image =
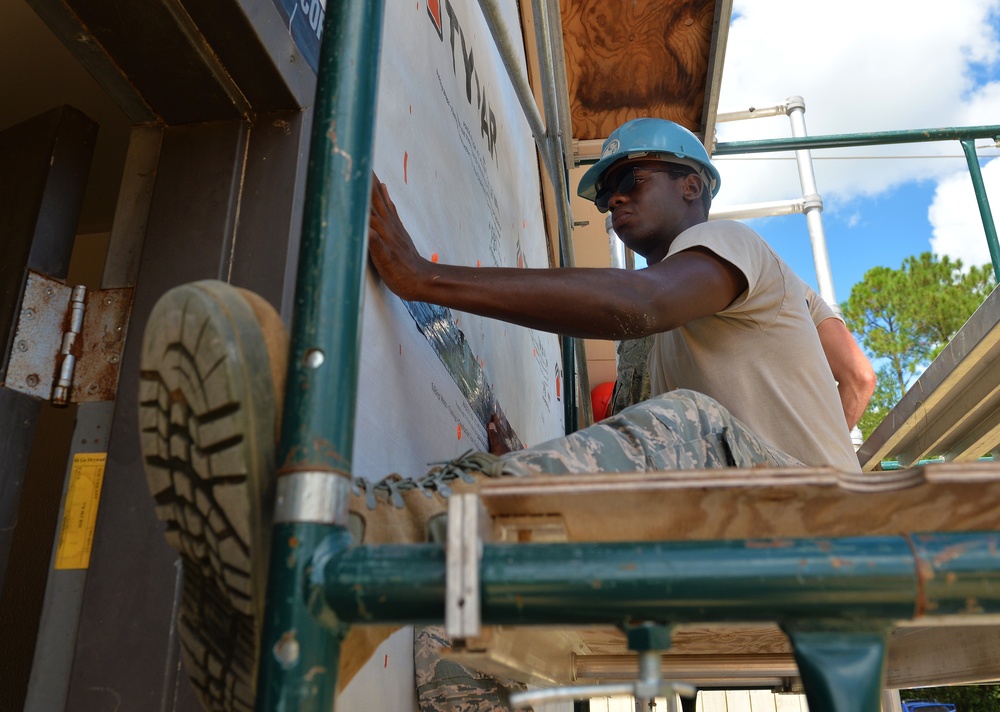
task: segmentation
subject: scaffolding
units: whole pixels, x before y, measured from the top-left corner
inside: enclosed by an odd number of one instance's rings
[[[289,388],[284,406],[270,572],[258,687],[258,710],[331,709],[335,704],[340,643],[350,626],[386,623],[445,623],[457,638],[470,636],[483,625],[621,625],[642,661],[640,678],[628,687],[641,697],[687,688],[663,681],[657,661],[670,642],[670,625],[687,621],[778,621],[791,638],[812,712],[874,712],[879,709],[887,634],[896,620],[982,617],[1000,613],[1000,532],[973,532],[743,541],[523,544],[489,543],[478,536],[475,499],[455,498],[448,513],[451,545],[354,545],[347,528],[356,395],[362,282],[364,274],[374,117],[383,0],[346,0],[328,5],[321,57],[290,356]],[[572,265],[567,177],[569,136],[558,69],[558,10],[553,2],[533,2],[542,62],[542,83],[547,125],[543,126],[523,76],[512,68],[510,42],[491,0],[480,0],[557,193],[563,264]],[[721,143],[715,155],[958,139],[966,150],[996,269],[1000,272],[996,239],[972,140],[1000,135],[998,126]],[[541,691],[539,698],[579,696],[581,690]]]

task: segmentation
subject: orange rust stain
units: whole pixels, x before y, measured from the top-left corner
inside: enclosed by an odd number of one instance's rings
[[[481,261],[479,260],[477,260],[477,268],[481,268]]]
[[[295,548],[299,546],[300,542],[295,536],[291,536],[288,541],[288,544],[290,548]]]
[[[439,260],[439,258],[438,253],[433,253],[431,257],[431,261],[436,264]]]
[[[304,677],[305,681],[310,681],[314,678],[318,676],[326,673],[326,668],[322,666],[314,666],[308,671]]]
[[[316,469],[315,464],[321,461],[329,461],[341,465],[345,471],[348,463],[336,450],[331,443],[322,438],[315,438],[312,443],[312,448],[301,445],[296,445],[289,449],[282,466],[278,468],[280,476],[296,471]]]
[[[933,562],[934,566],[940,566],[963,556],[968,550],[969,546],[966,544],[957,544],[941,551],[938,555],[934,557]]]
[[[457,439],[461,440],[462,436],[462,429],[461,424],[457,424]]]
[[[629,571],[634,571],[639,567],[634,563],[623,564],[621,567],[620,565],[620,570]]]
[[[904,532],[903,536],[909,547],[915,564],[916,582],[917,589],[914,610],[914,617],[920,617],[937,606],[933,603],[927,600],[926,583],[935,577],[933,569],[926,561],[919,557],[912,537]]]
[[[404,151],[403,163],[404,183],[408,185],[408,152]]]

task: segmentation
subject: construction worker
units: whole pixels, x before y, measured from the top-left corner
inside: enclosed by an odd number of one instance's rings
[[[619,340],[652,336],[648,361],[652,398],[641,406],[645,413],[625,412],[577,434],[510,455],[522,467],[541,472],[636,470],[768,465],[830,465],[845,471],[860,471],[849,434],[874,390],[874,373],[848,332],[829,310],[756,233],[738,221],[708,221],[709,207],[721,181],[703,146],[690,131],[670,121],[649,118],[632,120],[614,131],[604,144],[601,158],[582,178],[577,193],[611,214],[614,229],[625,245],[644,257],[649,266],[644,270],[471,268],[430,262],[417,252],[383,184],[373,186],[369,244],[371,260],[387,287],[406,300],[429,302],[538,329],[577,337]],[[649,420],[648,443],[635,442],[635,419]],[[603,443],[595,460],[595,438]]]
[[[405,299],[426,301],[561,334],[610,339],[650,338],[649,377],[652,397],[578,433],[498,457],[476,453],[448,466],[487,475],[771,466],[828,465],[853,473],[860,469],[847,430],[857,421],[874,388],[874,373],[843,324],[754,232],[738,222],[707,222],[708,208],[719,187],[719,175],[696,136],[670,121],[638,118],[617,129],[605,143],[601,158],[582,178],[578,193],[612,214],[616,233],[650,265],[644,270],[470,268],[433,263],[417,253],[382,183],[372,186],[370,260],[388,288]],[[167,522],[167,539],[181,554],[185,572],[178,633],[188,674],[207,710],[253,709],[269,542],[277,416],[281,411],[287,345],[279,317],[261,297],[212,281],[183,285],[166,293],[155,306],[144,331],[139,411],[143,460],[159,518]],[[420,710],[502,710],[507,693],[503,683],[440,658],[447,640],[434,628],[416,634],[413,654]],[[421,528],[444,510],[441,503],[424,496],[437,482],[432,478],[408,492],[394,480],[391,491],[407,500],[403,511],[390,506],[356,514],[365,521],[364,542],[407,541],[424,534],[400,525],[400,519],[419,519]],[[353,629],[344,644],[340,681],[344,685],[388,631],[368,637],[364,626]],[[352,496],[351,517],[372,502]],[[359,490],[379,493],[377,485],[356,480]]]

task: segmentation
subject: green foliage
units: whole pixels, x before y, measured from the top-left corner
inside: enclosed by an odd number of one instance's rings
[[[875,392],[858,425],[864,437],[868,436],[886,416],[894,405],[900,400],[904,392],[900,387],[898,380],[888,364],[878,368],[876,374],[878,379]]]
[[[859,339],[868,356],[878,365],[879,385],[859,426],[866,437],[896,403],[911,383],[944,347],[988,295],[995,284],[991,265],[976,266],[964,273],[961,260],[926,253],[906,259],[898,270],[879,266],[868,271],[852,289],[849,299],[841,305],[847,326]]]
[[[975,685],[971,686],[962,686],[900,690],[900,697],[904,700],[929,700],[952,703],[956,705],[957,712],[1000,712],[1000,688],[996,685]]]

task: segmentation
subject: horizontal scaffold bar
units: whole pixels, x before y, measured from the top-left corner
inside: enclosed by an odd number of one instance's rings
[[[996,125],[969,127],[902,130],[818,136],[809,136],[725,142],[717,143],[712,154],[716,156],[770,152],[789,150],[822,149],[880,145],[988,138],[995,141],[1000,135],[1000,126]]]
[[[949,533],[884,537],[688,542],[484,544],[480,565],[482,623],[489,625],[568,625],[613,624],[636,620],[657,620],[671,623],[830,620],[904,620],[925,617],[995,614],[1000,612],[1000,533]],[[325,613],[343,624],[442,622],[445,609],[446,559],[443,545],[400,545],[356,546],[341,550],[332,545],[316,551],[315,597],[326,601]]]

